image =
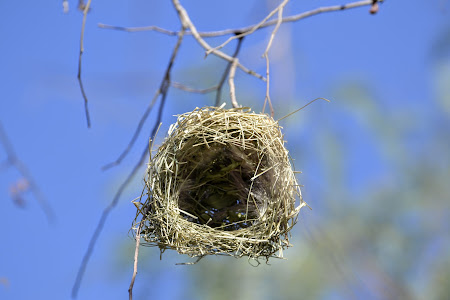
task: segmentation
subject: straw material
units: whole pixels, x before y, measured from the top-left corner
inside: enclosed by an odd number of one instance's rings
[[[203,107],[179,116],[177,122],[170,127],[167,137],[154,156],[150,158],[145,181],[145,187],[139,203],[135,203],[138,209],[133,225],[134,233],[142,223],[141,238],[145,239],[144,245],[157,246],[162,250],[173,249],[193,257],[202,257],[206,255],[228,255],[237,257],[246,256],[253,259],[261,257],[283,257],[283,249],[289,246],[289,232],[296,222],[300,209],[306,205],[302,198],[283,139],[279,124],[266,114],[254,114],[247,108],[226,109],[213,107]],[[296,198],[300,202],[296,208]]]

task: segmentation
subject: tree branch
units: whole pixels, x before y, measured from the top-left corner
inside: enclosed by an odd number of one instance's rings
[[[56,220],[56,217],[50,204],[48,203],[31,173],[26,166],[17,156],[11,144],[0,121],[0,142],[5,150],[7,157],[6,161],[4,162],[4,166],[13,166],[16,168],[26,181],[30,190],[33,194],[41,208],[46,216],[48,222],[53,224]]]
[[[228,43],[237,38],[241,38],[251,34],[257,30],[273,16],[276,12],[280,10],[280,7],[284,7],[286,4],[285,2],[288,2],[288,0],[287,1],[283,1],[283,3],[278,6],[277,8],[272,11],[261,21],[248,30],[242,31],[238,34],[235,34],[235,36],[232,36],[225,41],[225,42],[218,46],[206,52],[207,55],[214,51],[215,50],[219,50],[221,49],[228,44]]]
[[[217,87],[216,99],[215,104],[216,107],[220,106],[220,101],[222,88],[225,81],[227,77],[230,72],[230,68],[231,68],[233,63],[229,61],[225,70]],[[240,37],[238,40],[237,45],[232,57],[237,60],[238,53],[239,54],[244,37]],[[233,105],[233,101],[231,98],[232,103]]]
[[[274,115],[274,112],[270,96],[270,62],[269,58],[268,53],[271,47],[276,34],[282,22],[284,8],[289,0],[284,0],[277,8],[272,11],[272,13],[278,12],[278,15],[277,22],[270,36],[269,41],[266,47],[265,51],[262,56],[265,58],[266,62],[266,79],[267,77],[266,86],[266,93],[262,111],[263,113],[267,102],[269,105],[271,113],[271,117],[275,116]]]
[[[234,79],[237,65],[238,65],[238,59],[236,58],[234,58],[234,60],[232,64],[231,65],[229,75],[229,79],[230,95],[231,103],[234,108],[238,108],[239,106],[236,98],[235,87]]]
[[[199,34],[196,28],[190,19],[189,16],[184,8],[178,0],[171,0],[178,14],[180,20],[183,25],[190,29],[191,32],[196,41],[207,51],[210,51],[215,55],[229,62],[233,62],[234,58],[226,54],[219,50],[214,50]],[[239,63],[237,63],[237,67],[239,67],[242,71],[255,77],[265,81],[265,78],[261,75],[247,68]]]
[[[140,234],[142,227],[143,223],[140,223],[140,224],[137,230],[136,235],[135,255],[134,256],[134,266],[133,273],[129,288],[128,290],[129,294],[129,300],[132,300],[132,293],[134,285],[135,280],[137,273],[138,260],[140,241]]]
[[[84,88],[81,76],[82,72],[82,57],[84,50],[84,36],[87,14],[89,10],[91,2],[91,0],[88,0],[87,4],[85,6],[83,2],[84,1],[80,1],[79,7],[84,9],[83,10],[83,17],[81,33],[80,40],[80,50],[79,55],[78,70],[78,74],[77,76],[79,83],[80,88],[84,101],[86,119],[88,128],[92,127],[91,126],[91,124],[90,117],[88,107],[88,99],[86,94]],[[83,6],[80,5],[83,4]]]
[[[282,19],[281,23],[295,22],[299,20],[323,13],[329,12],[346,10],[366,6],[373,6],[373,0],[363,0],[341,5],[328,6],[315,9],[295,15],[286,17]],[[156,26],[134,27],[127,27],[115,26],[104,24],[97,24],[100,28],[117,30],[129,32],[154,31],[169,35],[176,35],[177,31],[172,31]],[[238,28],[215,31],[196,32],[201,37],[216,37],[228,35],[234,35],[244,33],[253,29],[253,28],[259,24],[255,24],[249,26]],[[257,30],[278,24],[278,19],[274,19],[266,22],[257,28]],[[194,35],[191,30],[186,31],[186,35]],[[376,0],[377,4],[385,1],[383,0]]]

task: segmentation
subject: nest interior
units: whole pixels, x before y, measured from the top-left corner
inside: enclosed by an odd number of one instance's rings
[[[212,254],[224,254],[234,256],[248,256],[252,258],[277,256],[282,258],[282,250],[289,246],[289,231],[296,222],[299,210],[306,205],[302,198],[280,128],[277,122],[267,115],[252,113],[248,108],[230,109],[204,107],[178,116],[177,122],[170,127],[168,135],[149,162],[144,189],[133,226],[135,230],[141,225],[141,236],[145,241],[145,245],[159,246],[161,250],[169,248],[194,257]],[[300,204],[295,206],[297,198]]]

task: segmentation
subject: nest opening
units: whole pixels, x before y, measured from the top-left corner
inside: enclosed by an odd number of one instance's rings
[[[168,135],[153,157],[148,166],[144,189],[133,226],[135,230],[141,226],[141,236],[145,241],[144,245],[158,245],[162,251],[168,248],[193,257],[200,257],[211,254],[224,254],[238,257],[245,256],[256,259],[260,256],[271,257],[282,257],[282,250],[289,246],[289,232],[296,222],[300,209],[306,205],[301,196],[301,192],[296,180],[280,127],[269,115],[253,113],[246,108],[230,109],[204,107],[179,116],[176,123],[170,127]],[[296,207],[296,198],[301,203]]]
[[[218,228],[229,231],[248,227],[254,224],[264,213],[265,199],[269,193],[270,181],[273,176],[269,171],[253,180],[258,165],[260,170],[268,169],[267,160],[260,157],[255,149],[243,149],[232,144],[226,145],[217,142],[207,145],[199,145],[195,151],[189,151],[183,158],[185,164],[179,174],[183,181],[179,190],[178,207],[189,215],[181,213],[186,220],[199,224],[204,224],[214,228]],[[191,142],[187,141],[185,145],[189,146]]]

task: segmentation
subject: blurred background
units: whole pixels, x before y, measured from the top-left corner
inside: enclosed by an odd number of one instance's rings
[[[323,14],[281,26],[271,50],[271,93],[276,120],[318,97],[328,98],[332,102],[319,101],[281,122],[289,150],[293,158],[305,201],[313,208],[302,210],[291,239],[293,246],[284,252],[285,260],[273,259],[254,268],[246,258],[207,257],[194,266],[178,266],[174,264],[193,260],[168,250],[161,257],[157,248],[141,248],[139,266],[134,292],[137,299],[450,299],[450,279],[450,0],[400,1],[386,0],[377,15],[369,15],[369,7]],[[177,38],[154,32],[129,33],[98,28],[98,23],[122,26],[156,25],[178,31],[180,25],[170,1],[93,1],[86,25],[83,79],[90,106],[92,129],[86,127],[82,96],[76,79],[82,14],[76,8],[78,1],[69,1],[69,13],[63,13],[62,1],[0,1],[0,80],[1,84],[0,121],[17,156],[30,172],[56,217],[55,222],[50,223],[17,168],[8,165],[6,148],[0,145],[0,299],[68,299],[83,255],[101,214],[136,163],[147,141],[156,116],[156,110],[150,115],[134,148],[120,166],[101,172],[102,165],[115,160],[129,142],[140,118],[161,81]],[[134,241],[128,232],[135,214],[135,208],[131,201],[140,195],[143,188],[144,165],[125,191],[106,223],[87,268],[78,299],[125,299],[133,270]],[[199,31],[236,28],[257,23],[278,5],[278,1],[202,1],[182,1]],[[186,36],[175,63],[172,79],[194,88],[206,88],[217,84],[227,64],[211,55],[204,60],[204,52],[190,36]],[[171,88],[164,108],[163,123],[157,143],[161,142],[175,115],[206,105],[214,105],[215,94],[198,95]],[[265,70],[264,50],[272,29],[263,29],[245,39],[239,58],[243,64],[263,74]],[[239,103],[258,112],[263,108],[265,83],[237,70],[236,91]],[[345,1],[290,1],[284,14],[292,15],[322,6],[345,3]],[[211,45],[219,45],[225,38],[207,39]],[[230,108],[226,83],[222,98]],[[231,43],[223,50],[231,54],[236,44]]]

